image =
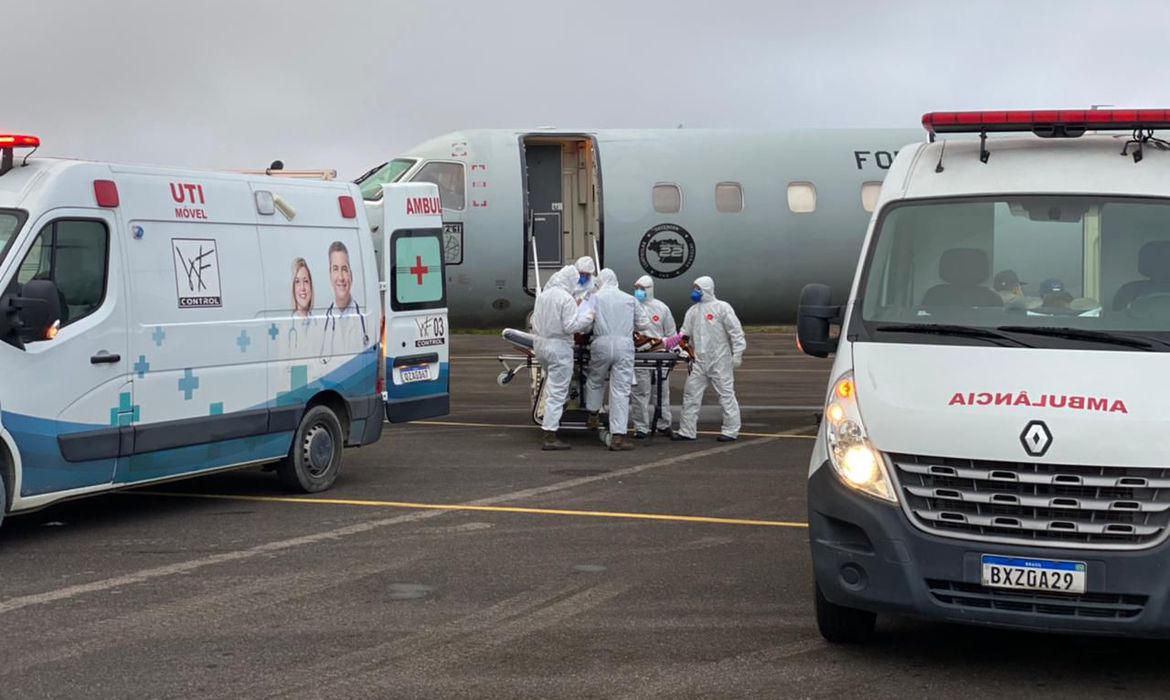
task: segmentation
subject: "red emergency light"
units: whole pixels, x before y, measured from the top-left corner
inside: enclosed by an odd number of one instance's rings
[[[37,136],[0,134],[0,149],[17,148],[36,148],[40,146],[40,140]]]
[[[1116,131],[1144,131],[1170,128],[1170,110],[1158,109],[1124,110],[1058,110],[933,112],[922,115],[922,123],[928,134],[959,133],[1029,132],[1044,137],[1079,137],[1087,131],[1103,130]]]

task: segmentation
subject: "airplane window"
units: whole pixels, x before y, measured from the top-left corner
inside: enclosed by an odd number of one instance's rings
[[[382,184],[397,182],[417,161],[409,159],[395,159],[363,175],[355,181],[360,187],[363,199],[371,201],[381,200],[382,195]]]
[[[659,213],[678,213],[681,209],[681,191],[678,185],[669,183],[659,183],[654,186],[652,192],[652,201],[655,211]]]
[[[717,211],[721,213],[738,213],[743,211],[744,205],[742,186],[736,182],[723,182],[717,184],[715,190],[715,202]]]
[[[864,210],[871,213],[875,210],[878,200],[882,183],[880,181],[864,182],[861,187],[861,200]]]
[[[817,198],[815,186],[809,182],[794,182],[789,184],[787,193],[788,203],[791,211],[795,213],[811,213],[815,211]]]
[[[465,181],[464,164],[457,162],[431,162],[426,164],[411,178],[411,182],[431,182],[438,186],[442,206],[445,210],[462,211],[465,207]]]

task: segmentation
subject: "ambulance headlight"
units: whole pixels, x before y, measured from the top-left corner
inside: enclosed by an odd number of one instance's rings
[[[849,487],[889,502],[897,502],[897,498],[887,471],[884,458],[869,442],[858,407],[854,380],[851,372],[842,376],[834,385],[825,410],[825,426],[830,462],[838,478]]]

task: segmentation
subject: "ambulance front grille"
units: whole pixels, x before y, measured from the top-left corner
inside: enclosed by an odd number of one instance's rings
[[[926,583],[934,600],[943,605],[964,608],[975,608],[1006,612],[1014,612],[1055,617],[1073,617],[1107,619],[1131,619],[1140,615],[1148,601],[1148,597],[1139,595],[1089,593],[1076,595],[1040,592],[1003,590],[970,583],[927,579]]]
[[[940,535],[985,541],[1077,547],[1126,548],[1150,546],[1164,540],[1170,530],[1170,468],[1093,467],[982,461],[891,454],[906,511],[918,528]]]

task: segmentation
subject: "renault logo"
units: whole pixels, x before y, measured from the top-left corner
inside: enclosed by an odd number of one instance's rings
[[[1023,446],[1028,455],[1035,457],[1041,457],[1045,455],[1053,441],[1051,432],[1043,421],[1036,420],[1028,423],[1021,434],[1020,439]]]

